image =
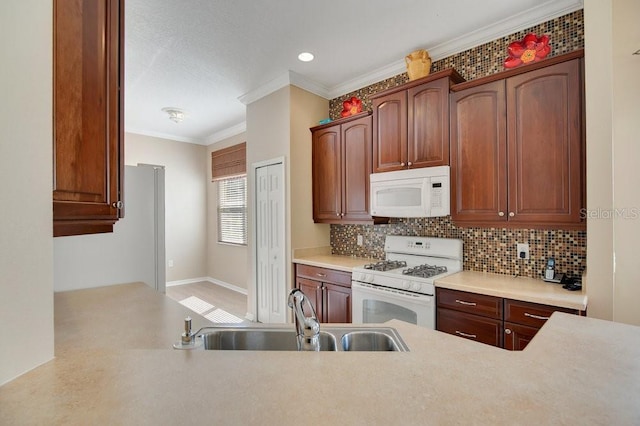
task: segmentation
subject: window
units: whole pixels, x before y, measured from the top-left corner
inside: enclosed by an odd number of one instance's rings
[[[247,245],[247,227],[246,186],[246,175],[244,176],[218,180],[218,242],[243,245]]]

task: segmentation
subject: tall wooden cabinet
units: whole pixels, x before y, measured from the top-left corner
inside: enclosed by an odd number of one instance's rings
[[[53,202],[54,236],[73,235],[106,232],[111,232],[114,224],[122,214],[123,128],[123,68],[124,0],[54,0],[54,100],[54,127]]]
[[[314,221],[320,223],[374,223],[369,211],[369,176],[371,172],[371,113],[363,113],[358,115],[310,129],[312,133],[312,163],[313,213]]]
[[[453,69],[448,69],[377,94],[371,97],[373,106],[373,173],[449,164],[449,89],[452,84],[459,83],[465,80]]]
[[[582,50],[529,66],[454,86],[451,98],[451,209],[453,222],[464,224],[511,226],[549,226],[583,229],[585,224],[580,211],[585,205],[585,177],[584,162]]]

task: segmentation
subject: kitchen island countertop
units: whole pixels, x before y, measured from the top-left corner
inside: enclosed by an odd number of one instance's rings
[[[640,327],[559,313],[555,313],[523,352],[512,352],[397,321],[386,323],[398,330],[411,352],[327,352],[181,351],[169,349],[182,330],[179,310],[166,297],[139,283],[55,294],[56,358],[0,387],[0,424],[138,424],[258,424],[262,425],[327,424],[371,425],[382,424],[640,424]]]

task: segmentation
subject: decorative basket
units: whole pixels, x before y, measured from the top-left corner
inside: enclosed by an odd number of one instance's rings
[[[419,49],[409,54],[405,58],[409,80],[412,81],[429,75],[432,61],[427,51],[423,49]]]

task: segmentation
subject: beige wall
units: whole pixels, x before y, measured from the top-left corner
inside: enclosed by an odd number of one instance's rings
[[[636,301],[640,299],[640,263],[637,258],[636,242],[640,239],[640,217],[636,217],[640,206],[640,150],[638,143],[640,108],[640,85],[637,78],[640,67],[640,57],[632,55],[639,47],[640,34],[636,20],[640,15],[640,4],[635,0],[585,0],[585,11],[587,135],[587,199],[590,216],[588,220],[587,245],[589,316],[640,325],[640,313]]]
[[[255,314],[255,265],[254,216],[255,178],[251,165],[269,160],[284,157],[286,189],[285,218],[286,228],[285,245],[286,259],[285,264],[290,266],[292,249],[302,247],[312,247],[328,245],[329,237],[329,228],[325,225],[317,225],[313,223],[311,213],[311,173],[310,169],[311,153],[311,136],[309,129],[321,119],[328,116],[328,101],[294,86],[288,86],[247,105],[247,128],[248,202],[249,239],[248,250],[248,312]],[[286,288],[292,288],[292,268],[288,267],[286,273]]]
[[[631,54],[640,48],[640,2],[636,0],[614,0],[612,11],[612,29],[613,99],[612,107],[613,147],[613,177],[614,189],[613,194],[614,208],[623,213],[614,218],[615,274],[615,278],[613,291],[614,321],[640,325],[640,309],[637,304],[640,299],[640,266],[638,244],[640,240],[640,74],[640,56]]]
[[[0,123],[0,199],[4,207],[0,227],[0,385],[53,358],[54,352],[53,317],[53,270],[52,206],[51,202],[52,174],[52,1],[22,0],[18,2],[0,2],[0,32],[4,41],[0,81],[2,88]]]
[[[247,285],[248,295],[247,299],[248,307],[248,313],[257,319],[256,304],[256,284],[255,279],[256,271],[254,227],[255,213],[255,175],[252,165],[261,162],[285,156],[285,180],[287,184],[285,195],[286,201],[285,216],[285,223],[290,223],[289,216],[289,160],[288,156],[289,146],[289,97],[290,87],[285,87],[248,105],[246,109],[247,168],[248,248],[248,269]],[[288,224],[285,239],[286,253],[290,252]],[[287,273],[287,283],[290,283],[290,274]],[[290,263],[288,258],[286,264]]]
[[[248,246],[242,246],[218,243],[217,203],[218,197],[217,184],[211,181],[211,152],[217,150],[241,143],[246,141],[246,135],[244,132],[240,134],[207,146],[207,169],[206,173],[207,199],[207,219],[208,223],[207,230],[207,271],[208,277],[221,284],[227,284],[247,290],[248,273],[247,267],[248,261]]]
[[[167,265],[172,259],[174,266],[166,269],[166,282],[203,278],[207,272],[207,205],[206,201],[207,189],[205,180],[207,163],[206,158],[207,147],[203,146],[136,134],[126,133],[125,138],[125,164],[132,165],[143,163],[165,166],[165,240]]]
[[[313,247],[329,246],[330,226],[326,224],[314,224],[313,219],[312,174],[312,148],[310,128],[318,125],[318,121],[328,117],[329,101],[297,87],[291,85],[291,121],[290,125],[291,145],[290,154],[291,160],[290,175],[291,179],[290,192],[293,208],[291,216],[291,243],[292,249]]]

